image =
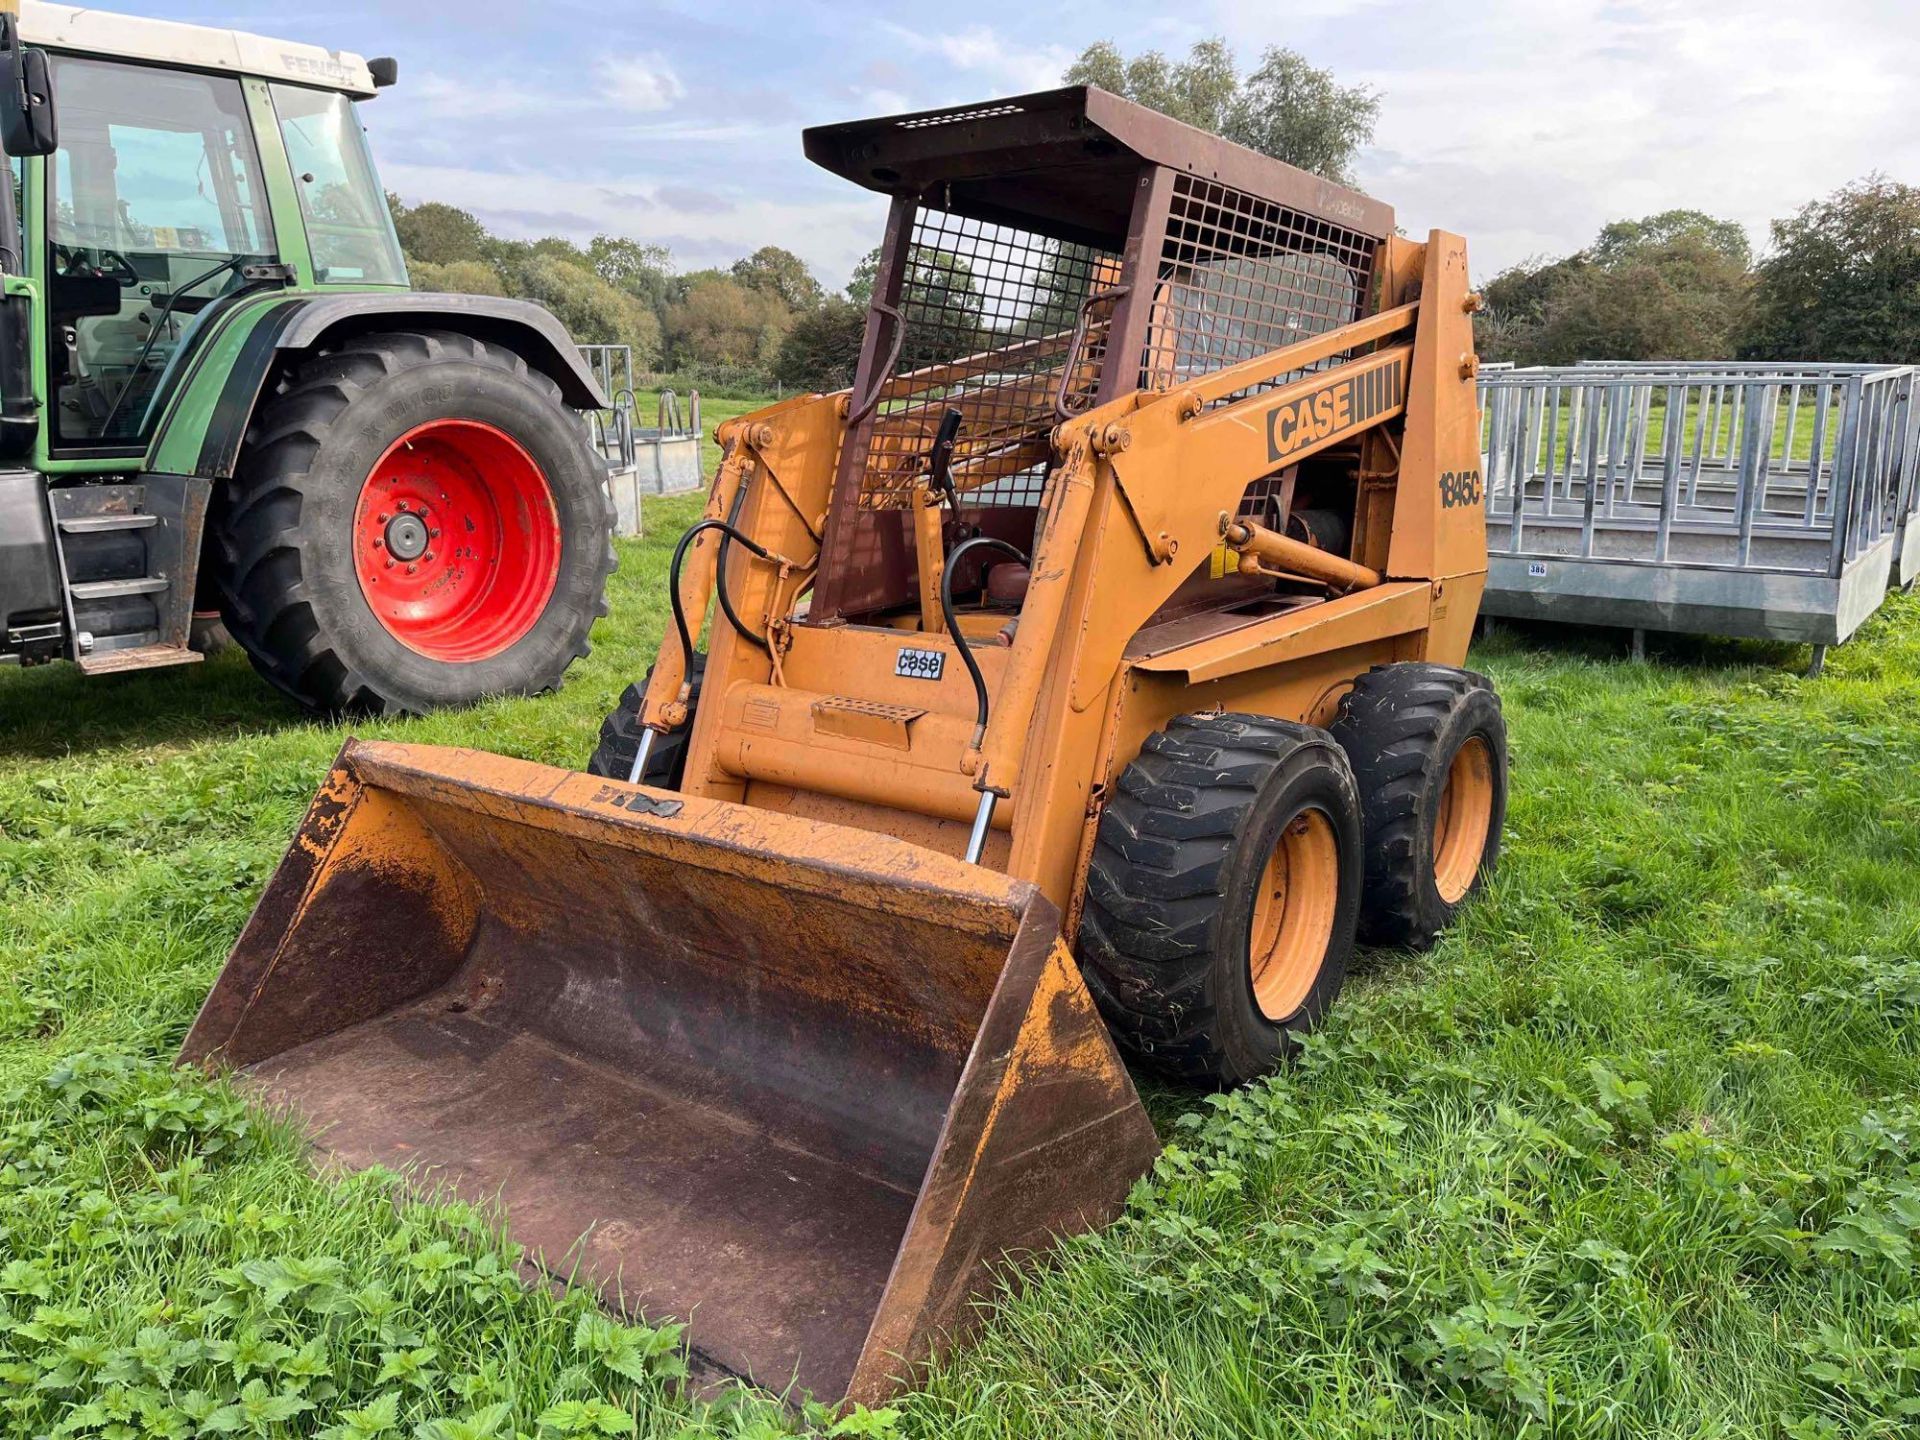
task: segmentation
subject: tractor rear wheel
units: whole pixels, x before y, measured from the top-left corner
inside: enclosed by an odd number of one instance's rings
[[[1102,815],[1090,864],[1079,941],[1083,973],[1122,1050],[1171,1077],[1225,1087],[1244,1083],[1274,1069],[1326,1013],[1342,985],[1361,895],[1360,801],[1345,755],[1324,730],[1261,716],[1228,714],[1181,717],[1151,738],[1122,776]]]
[[[1447,666],[1409,662],[1376,667],[1361,675],[1343,701],[1332,731],[1347,753],[1360,789],[1365,820],[1365,874],[1359,937],[1368,944],[1428,948],[1497,863],[1508,793],[1507,732],[1498,698],[1485,676]]]
[[[605,611],[605,580],[613,567],[611,506],[602,465],[554,384],[507,349],[450,332],[364,335],[307,361],[254,418],[235,478],[211,519],[211,570],[226,625],[271,684],[320,711],[423,712],[504,694],[528,694],[556,688],[570,663],[588,653],[589,628]]]

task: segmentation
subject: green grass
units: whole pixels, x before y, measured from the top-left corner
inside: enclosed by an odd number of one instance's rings
[[[1285,1075],[1229,1098],[1148,1090],[1171,1149],[1113,1229],[1072,1243],[997,1305],[978,1341],[865,1430],[927,1437],[1902,1436],[1920,1422],[1920,715],[1920,600],[1899,597],[1811,683],[1793,648],[1676,639],[1644,665],[1623,661],[1617,637],[1503,628],[1473,658],[1499,682],[1514,735],[1514,795],[1500,877],[1431,955],[1364,955],[1332,1024]],[[0,678],[0,1434],[391,1436],[777,1434],[774,1411],[750,1403],[714,1413],[673,1394],[674,1331],[601,1325],[583,1299],[520,1286],[512,1252],[474,1211],[402,1201],[391,1176],[316,1179],[292,1135],[251,1115],[223,1089],[166,1066],[323,769],[347,732],[470,745],[570,766],[584,761],[603,711],[646,664],[660,631],[665,558],[697,499],[653,506],[646,541],[623,544],[612,617],[562,694],[421,720],[318,726],[281,705],[232,654],[194,672],[90,681],[59,667]]]

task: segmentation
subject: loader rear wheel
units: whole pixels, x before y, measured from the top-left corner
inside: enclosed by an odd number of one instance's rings
[[[642,732],[640,717],[656,667],[649,667],[642,681],[625,689],[615,709],[609,713],[601,728],[598,744],[587,766],[587,774],[626,780],[630,774]],[[639,783],[655,788],[673,790],[681,788],[686,760],[686,746],[697,709],[707,655],[696,651],[693,657],[688,719],[679,729],[656,740]]]
[[[588,631],[606,611],[605,584],[613,565],[611,503],[600,462],[554,383],[507,349],[447,331],[366,334],[307,360],[256,414],[231,485],[219,495],[209,527],[209,568],[227,627],[271,683],[310,708],[326,711],[423,712],[504,694],[529,694],[556,688],[570,663],[588,653]]]
[[[1225,1087],[1244,1083],[1276,1068],[1328,1011],[1343,981],[1359,910],[1362,836],[1359,796],[1346,757],[1326,731],[1266,717],[1230,714],[1181,717],[1151,738],[1123,773],[1099,823],[1078,939],[1083,973],[1122,1050],[1173,1078]]]
[[[1365,877],[1359,935],[1365,943],[1425,949],[1497,864],[1508,793],[1508,741],[1499,699],[1485,676],[1427,662],[1379,666],[1361,675],[1343,702],[1332,732],[1346,750],[1360,789],[1365,820]]]

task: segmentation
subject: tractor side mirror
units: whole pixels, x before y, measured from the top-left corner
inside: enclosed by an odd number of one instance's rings
[[[0,15],[0,142],[8,156],[19,158],[51,155],[58,148],[58,133],[50,70],[45,50],[20,46],[16,16]]]

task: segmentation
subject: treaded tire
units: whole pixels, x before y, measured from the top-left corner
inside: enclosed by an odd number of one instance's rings
[[[597,746],[586,767],[589,774],[625,781],[629,776],[642,732],[640,716],[656,668],[650,666],[641,682],[626,687],[616,707],[603,722]],[[678,790],[682,784],[686,759],[686,747],[699,699],[707,656],[696,650],[692,664],[692,684],[688,704],[689,718],[678,730],[657,738],[639,782],[654,788]]]
[[[226,626],[270,683],[307,707],[324,712],[417,713],[469,704],[488,696],[530,694],[556,688],[572,661],[588,655],[590,626],[607,613],[605,583],[616,563],[611,544],[613,514],[604,469],[554,383],[510,350],[448,331],[365,334],[305,360],[276,396],[259,404],[231,484],[219,488],[209,527],[208,566]],[[551,594],[526,631],[499,652],[468,661],[437,660],[401,642],[369,607],[353,566],[354,522],[362,486],[387,449],[416,426],[446,418],[481,422],[509,435],[539,466],[552,497],[559,534],[558,572]]]
[[[1361,675],[1343,701],[1331,731],[1347,752],[1360,789],[1365,820],[1365,875],[1359,937],[1371,945],[1427,949],[1497,864],[1508,794],[1508,745],[1501,705],[1487,677],[1436,663],[1410,662],[1376,667]],[[1485,843],[1468,889],[1451,902],[1442,895],[1436,876],[1436,826],[1449,772],[1462,747],[1475,738],[1484,741],[1490,762],[1491,807]]]
[[[1324,730],[1262,716],[1225,714],[1182,716],[1152,737],[1122,774],[1098,824],[1078,942],[1083,974],[1120,1047],[1130,1056],[1172,1078],[1227,1088],[1272,1071],[1298,1048],[1298,1036],[1321,1021],[1341,987],[1355,931],[1360,894],[1361,821],[1358,795],[1345,755]],[[1284,830],[1309,809],[1325,815],[1338,851],[1337,892],[1323,958],[1303,1001],[1292,1015],[1270,1020],[1255,998],[1249,951],[1254,908],[1264,870]]]

